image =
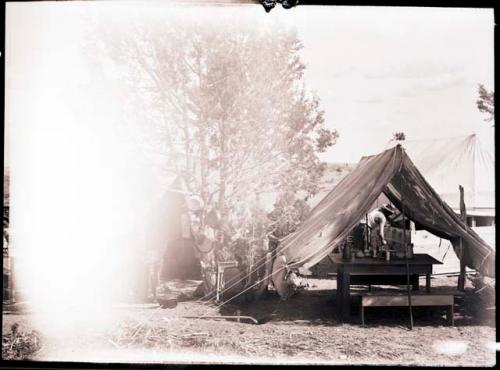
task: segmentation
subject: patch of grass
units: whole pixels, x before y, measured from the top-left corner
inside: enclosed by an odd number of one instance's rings
[[[20,330],[18,322],[11,325],[10,332],[4,333],[2,339],[2,359],[7,360],[25,360],[32,359],[35,353],[37,353],[42,347],[41,342],[41,338],[38,332],[34,330],[28,331]]]

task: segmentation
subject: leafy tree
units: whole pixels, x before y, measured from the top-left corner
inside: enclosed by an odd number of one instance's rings
[[[281,194],[281,195],[275,205],[275,209],[269,214],[269,218],[273,221],[273,232],[275,236],[281,238],[296,230],[299,225],[305,220],[311,209],[310,207],[304,199],[297,199],[293,193],[289,192]]]
[[[482,84],[479,84],[478,90],[479,96],[478,100],[476,102],[478,108],[480,112],[485,113],[489,116],[484,120],[488,122],[494,120],[494,91],[489,92]]]
[[[132,90],[135,89],[150,113],[151,141],[158,143],[152,147],[163,152],[168,171],[183,175],[190,191],[200,196],[205,204],[205,212],[215,208],[220,215],[220,242],[227,252],[222,256],[230,256],[232,247],[251,226],[260,194],[272,192],[278,194],[277,208],[283,212],[274,212],[273,221],[290,217],[286,210],[298,201],[316,193],[324,168],[317,155],[335,143],[338,136],[337,132],[326,128],[318,97],[308,93],[303,82],[304,65],[298,56],[302,45],[294,30],[277,27],[273,29],[257,29],[252,25],[229,23],[220,24],[193,22],[152,22],[135,19],[124,27],[108,24],[101,31],[100,54],[112,61]],[[259,225],[257,237],[263,238],[269,225]],[[272,222],[259,217],[261,223]]]

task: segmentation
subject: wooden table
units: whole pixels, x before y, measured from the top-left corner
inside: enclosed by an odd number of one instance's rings
[[[343,260],[339,254],[332,255],[332,261],[336,267],[337,275],[337,292],[336,296],[337,308],[343,321],[350,317],[350,306],[351,302],[350,291],[350,285],[354,284],[371,285],[386,285],[397,284],[406,285],[406,264],[405,259],[392,259],[389,261],[367,257],[359,258],[354,258],[350,260]],[[443,264],[434,258],[427,254],[415,254],[413,258],[408,259],[410,279],[413,289],[419,290],[419,279],[420,275],[426,275],[426,289],[429,293],[431,286],[430,277],[432,273],[432,264]]]

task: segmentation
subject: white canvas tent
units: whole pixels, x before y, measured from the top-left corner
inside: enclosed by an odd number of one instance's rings
[[[471,135],[437,139],[424,140],[390,141],[388,148],[401,143],[419,170],[439,195],[443,199],[455,210],[459,210],[459,185],[464,186],[464,197],[468,214],[495,216],[495,208],[494,156],[486,150],[479,137],[475,133]]]

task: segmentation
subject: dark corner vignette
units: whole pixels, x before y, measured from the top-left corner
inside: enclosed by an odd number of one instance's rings
[[[266,13],[268,13],[280,3],[284,9],[290,9],[295,7],[299,7],[311,5],[322,6],[385,6],[390,7],[394,6],[399,7],[430,7],[483,8],[493,8],[495,4],[495,0],[479,0],[475,1],[467,0],[386,0],[346,0],[342,1],[328,0],[257,0],[264,8]]]

